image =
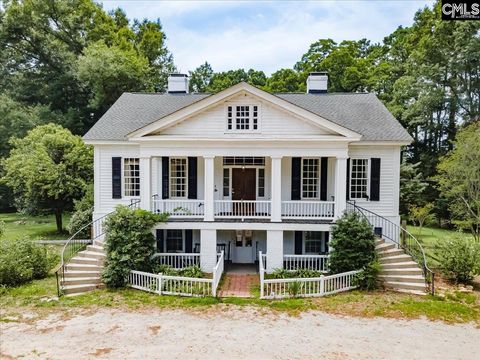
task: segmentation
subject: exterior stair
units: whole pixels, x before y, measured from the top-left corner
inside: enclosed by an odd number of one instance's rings
[[[97,241],[94,245],[88,245],[86,249],[76,254],[65,267],[64,279],[61,282],[61,287],[65,296],[70,296],[79,295],[96,289],[103,288],[104,284],[102,283],[101,276],[106,255],[102,243]]]
[[[387,243],[382,239],[376,239],[376,248],[382,268],[379,275],[380,280],[382,281],[385,288],[395,291],[421,295],[426,295],[427,287],[424,275],[421,269],[413,260],[410,255],[406,254],[403,249],[399,249],[394,243]]]

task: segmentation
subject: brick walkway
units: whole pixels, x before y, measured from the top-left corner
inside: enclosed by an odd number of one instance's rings
[[[252,286],[259,283],[259,276],[250,274],[229,274],[227,273],[223,284],[220,293],[220,297],[251,297],[250,290]]]

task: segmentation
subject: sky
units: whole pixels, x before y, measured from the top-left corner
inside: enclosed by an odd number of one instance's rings
[[[411,26],[416,11],[426,6],[431,6],[434,2],[425,0],[355,1],[209,1],[168,1],[98,0],[106,11],[121,7],[129,18],[160,20],[167,37],[167,47],[173,54],[175,64],[180,72],[189,72],[208,60],[215,72],[241,68],[262,70],[268,75],[281,68],[291,68],[309,48],[310,44],[321,38],[331,38],[337,41],[367,38],[373,42],[379,42],[399,26]]]

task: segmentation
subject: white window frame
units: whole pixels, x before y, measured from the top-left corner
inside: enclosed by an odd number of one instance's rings
[[[324,253],[326,249],[325,239],[325,235],[324,232],[320,231],[304,231],[302,232],[303,236],[303,254],[308,255],[317,255],[320,253]],[[316,252],[306,252],[307,234],[310,232],[316,232],[320,233],[320,240],[319,238],[320,246],[320,251]]]
[[[182,241],[182,248],[179,253],[184,253],[185,251],[185,242],[186,238],[185,234],[185,230],[181,229],[165,229],[164,232],[164,239],[165,239],[164,243],[164,247],[163,252],[168,253],[168,232],[169,230],[176,231],[181,231]]]
[[[236,165],[224,165],[222,169],[222,199],[229,200],[233,199],[232,198],[233,172],[232,169],[237,168],[251,168],[256,169],[256,179],[255,184],[256,196],[256,200],[263,200],[267,199],[267,184],[268,182],[267,177],[266,164],[264,165],[246,165],[242,166]],[[229,172],[229,196],[224,196],[223,191],[223,183],[224,177],[223,172],[226,168]],[[264,196],[259,196],[259,169],[264,169]]]
[[[302,200],[320,200],[320,190],[321,168],[321,160],[320,158],[312,157],[303,157],[305,158],[301,158],[301,197]],[[317,196],[315,197],[305,197],[304,194],[304,164],[304,160],[312,160],[312,159],[317,161],[318,165],[317,166],[318,171],[317,182],[317,191],[316,189]]]
[[[122,165],[121,163],[122,169],[121,175],[122,183],[122,192],[123,198],[130,199],[135,199],[140,197],[141,193],[141,189],[140,184],[142,180],[141,181],[140,170],[140,158],[134,157],[122,157]],[[125,171],[126,173],[125,164],[125,160],[134,160],[138,161],[138,167],[139,171],[138,180],[139,187],[138,191],[138,195],[127,195],[126,192],[127,191],[125,178],[126,180]],[[136,178],[136,176],[129,176],[129,178]]]
[[[169,160],[169,198],[172,199],[188,199],[188,181],[189,183],[188,174],[188,158],[186,157],[170,157]],[[172,196],[172,188],[173,184],[172,179],[172,170],[171,166],[172,164],[172,160],[185,160],[185,193],[184,197]]]
[[[368,158],[352,158],[350,159],[349,190],[349,195],[350,199],[355,200],[365,200],[365,201],[369,199],[370,189],[370,159]],[[357,160],[361,160],[366,162],[365,170],[366,174],[365,181],[366,179],[366,184],[365,193],[366,197],[356,197],[352,196],[352,190],[353,176],[354,161],[359,161]],[[361,179],[359,178],[354,178],[357,179]]]
[[[228,104],[228,102],[225,106],[225,132],[230,133],[261,133],[261,120],[260,122],[261,114],[261,108],[260,104],[253,103],[238,103]],[[236,129],[237,123],[236,115],[237,107],[241,106],[247,106],[249,109],[249,129]],[[228,108],[232,106],[232,129],[228,129]],[[254,121],[254,109],[255,105],[257,108],[257,129],[253,129]]]

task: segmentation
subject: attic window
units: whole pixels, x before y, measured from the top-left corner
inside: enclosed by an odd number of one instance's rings
[[[257,131],[259,128],[258,119],[259,109],[257,105],[238,105],[234,106],[227,106],[227,131],[237,131],[241,132],[246,131]]]

